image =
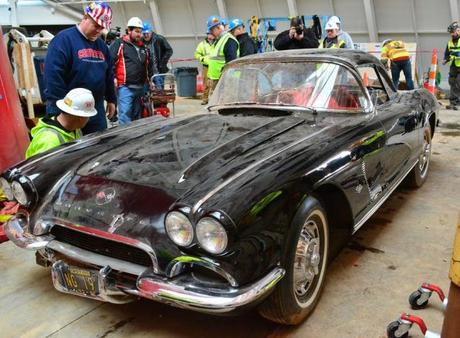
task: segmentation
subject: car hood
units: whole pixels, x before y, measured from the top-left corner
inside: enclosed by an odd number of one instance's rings
[[[43,216],[47,216],[85,228],[95,229],[99,234],[104,233],[120,237],[116,240],[134,239],[156,249],[160,269],[165,268],[171,259],[182,254],[167,236],[164,227],[164,217],[172,207],[179,205],[191,206],[207,192],[256,163],[262,162],[281,149],[306,138],[310,135],[319,135],[327,139],[322,130],[342,127],[337,121],[316,120],[312,117],[286,116],[282,117],[206,115],[154,126],[123,130],[106,140],[86,149],[65,153],[74,159],[72,165],[68,157],[64,162],[75,169],[55,187],[53,197],[44,209]],[[315,143],[313,138],[307,142]]]

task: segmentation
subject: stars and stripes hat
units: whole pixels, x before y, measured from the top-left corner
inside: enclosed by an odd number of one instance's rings
[[[85,12],[88,15],[99,25],[106,29],[110,29],[112,18],[112,11],[108,3],[104,2],[92,2],[86,7]]]

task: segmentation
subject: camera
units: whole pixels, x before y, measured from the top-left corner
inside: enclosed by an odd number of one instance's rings
[[[295,26],[295,31],[297,35],[301,35],[303,32],[303,28],[299,25],[300,26]]]
[[[114,40],[121,37],[121,27],[116,26],[118,27],[112,28],[110,29],[107,34],[105,38],[106,44],[109,45]]]

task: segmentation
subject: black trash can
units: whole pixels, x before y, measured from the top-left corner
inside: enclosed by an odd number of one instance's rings
[[[176,78],[177,88],[177,95],[183,97],[192,97],[196,96],[196,79],[198,72],[198,68],[194,67],[179,67],[174,69],[174,74]]]

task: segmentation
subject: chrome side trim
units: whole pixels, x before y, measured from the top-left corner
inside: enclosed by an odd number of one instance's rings
[[[56,240],[51,240],[46,247],[47,248],[53,250],[78,261],[89,264],[100,266],[110,266],[112,269],[131,274],[138,276],[148,269],[144,266],[139,265],[131,263],[95,253],[82,249],[73,246]]]
[[[415,166],[418,162],[418,160],[412,165],[411,165],[404,175],[403,175],[391,186],[380,200],[368,211],[358,223],[356,223],[353,229],[353,233],[354,233],[362,227],[363,225],[377,210],[387,199],[391,194],[399,185]]]
[[[29,221],[20,218],[19,216],[14,217],[6,223],[4,229],[6,234],[11,241],[17,246],[24,249],[33,250],[37,250],[45,248],[48,243],[53,240],[53,236],[49,235],[39,236],[35,236],[24,230],[24,228],[28,228]],[[26,224],[22,223],[26,221]]]
[[[208,313],[224,313],[229,312],[237,308],[254,302],[273,290],[274,286],[281,280],[285,273],[284,269],[277,267],[265,276],[254,283],[238,289],[228,287],[217,289],[210,289],[204,286],[197,287],[193,285],[193,280],[188,276],[179,276],[174,280],[166,280],[151,276],[147,277],[141,277],[137,282],[137,287],[138,291],[128,290],[123,290],[127,293],[147,298],[178,307]]]
[[[209,260],[204,259],[196,257],[188,256],[180,256],[172,260],[168,265],[166,272],[167,276],[171,278],[176,276],[182,272],[187,265],[198,265],[210,270],[214,272],[222,277],[227,280],[229,284],[233,287],[238,287],[238,283],[232,275],[227,272],[220,266],[216,263]]]
[[[314,133],[292,143],[286,146],[274,153],[250,165],[229,178],[225,181],[220,184],[209,192],[194,205],[192,209],[192,213],[196,213],[203,204],[211,197],[220,190],[244,174],[252,170],[264,162],[270,159],[299,144],[335,126],[330,125]]]

